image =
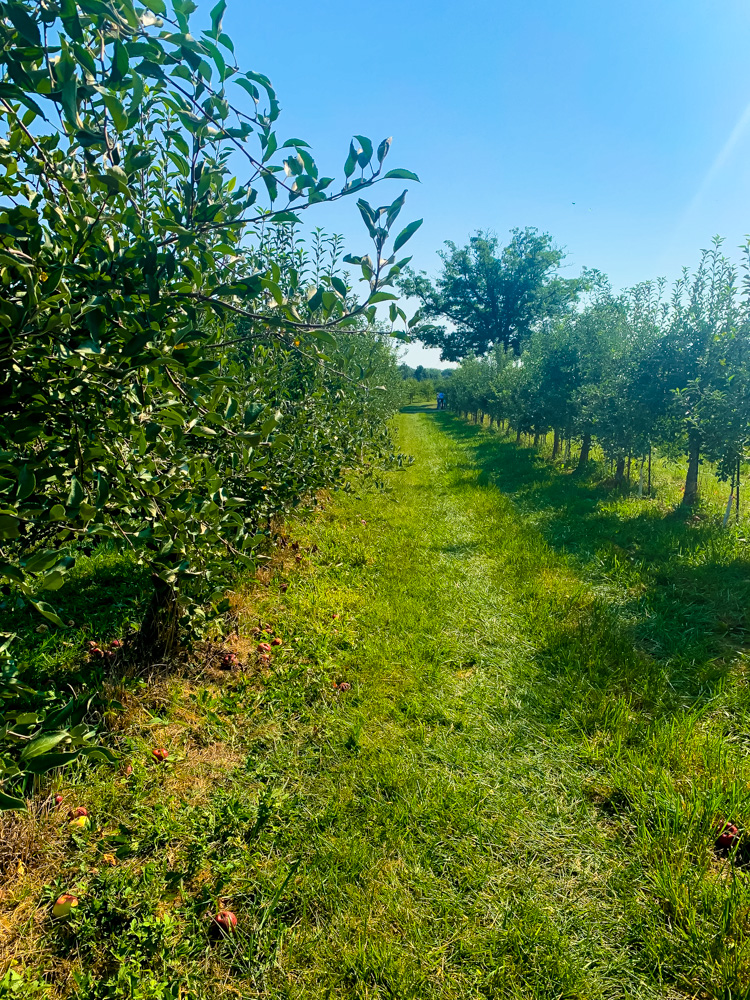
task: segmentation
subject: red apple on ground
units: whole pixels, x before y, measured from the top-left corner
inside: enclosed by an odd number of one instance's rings
[[[61,794],[57,794],[54,799],[55,805],[59,807],[63,802],[64,798]]]
[[[231,910],[220,910],[216,915],[213,920],[214,925],[225,933],[230,934],[236,929],[237,923],[237,917]]]
[[[729,850],[734,846],[737,840],[739,831],[737,827],[731,823],[726,823],[716,839],[715,846],[717,850]]]
[[[274,646],[281,646],[282,644],[282,639],[278,637],[277,637],[272,640],[271,645]]]
[[[152,750],[152,756],[155,760],[159,762],[163,762],[167,760],[168,756],[168,751],[164,748],[156,748]]]
[[[88,810],[84,807],[80,806],[69,811],[68,815],[69,821],[80,817],[88,817]]]
[[[263,653],[267,653],[271,651],[271,644],[264,642],[258,644],[257,651]]]
[[[63,917],[68,916],[73,908],[78,906],[79,902],[78,898],[71,894],[67,893],[63,893],[56,901],[53,906],[52,913],[54,917]]]
[[[342,691],[347,691],[351,690],[351,684],[347,682],[343,681],[339,686],[339,690]]]

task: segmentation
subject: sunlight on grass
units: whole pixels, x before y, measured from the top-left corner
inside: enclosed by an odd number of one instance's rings
[[[536,464],[533,454],[445,415],[418,413],[399,416],[400,448],[416,456],[415,465],[388,475],[386,492],[361,489],[334,497],[321,514],[292,526],[300,557],[277,562],[266,586],[253,583],[237,601],[245,672],[168,679],[140,694],[125,691],[128,722],[113,730],[134,773],[71,771],[60,784],[67,802],[87,805],[94,828],[72,836],[62,815],[43,818],[42,846],[10,883],[2,908],[12,927],[6,947],[40,995],[67,996],[331,998],[575,998],[740,997],[750,974],[750,889],[746,884],[744,839],[732,863],[713,848],[725,819],[743,828],[750,819],[750,770],[746,750],[747,687],[744,654],[730,638],[745,635],[744,592],[732,603],[716,583],[745,559],[706,522],[690,524]],[[251,628],[268,621],[284,641],[268,667],[255,667]],[[82,903],[66,924],[49,919],[49,903],[61,891],[74,889]],[[239,917],[236,936],[217,940],[209,918],[221,906]],[[694,628],[678,612],[690,585],[702,598]],[[149,759],[154,745],[170,749],[165,767]]]

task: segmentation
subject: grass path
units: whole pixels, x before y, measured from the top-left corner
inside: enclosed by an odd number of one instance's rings
[[[294,575],[277,574],[251,617],[271,621],[285,637],[285,653],[261,687],[245,681],[192,694],[196,707],[190,747],[216,740],[240,763],[206,791],[138,768],[131,791],[113,797],[111,779],[98,778],[87,786],[93,809],[110,828],[124,822],[138,847],[121,867],[86,869],[103,851],[91,839],[65,854],[57,888],[79,878],[84,904],[71,930],[49,927],[40,950],[40,991],[54,954],[73,954],[78,980],[66,990],[81,997],[162,1000],[173,997],[374,998],[744,998],[750,996],[750,895],[744,871],[716,858],[713,846],[717,822],[750,820],[744,675],[736,663],[720,674],[695,663],[706,683],[678,690],[670,663],[650,653],[612,599],[587,575],[585,562],[557,553],[530,512],[522,513],[488,478],[475,449],[492,447],[500,468],[504,442],[463,436],[453,417],[424,412],[399,417],[400,449],[415,456],[414,465],[387,475],[387,491],[338,496],[320,516],[298,525],[297,539],[313,555]],[[217,898],[237,912],[241,927],[234,941],[211,945],[204,914]],[[146,748],[153,735],[146,725],[130,744]],[[168,728],[175,695],[156,721]]]
[[[295,925],[286,940],[283,963],[295,987],[266,987],[289,996],[596,997],[699,995],[744,996],[747,980],[743,888],[728,891],[710,851],[717,817],[737,813],[747,796],[730,764],[705,709],[669,704],[671,687],[660,665],[637,651],[604,604],[496,489],[487,486],[467,444],[439,429],[432,414],[401,417],[401,447],[418,457],[413,467],[391,477],[392,494],[336,503],[312,529],[323,565],[295,594],[296,616],[321,624],[308,652],[336,678],[349,680],[354,688],[323,716],[310,712],[320,729],[301,757],[299,743],[282,744],[269,763],[289,778],[291,800],[303,803],[304,829],[292,822],[274,845],[290,859],[305,841],[304,875],[298,881]],[[343,622],[332,637],[328,619],[339,611]]]

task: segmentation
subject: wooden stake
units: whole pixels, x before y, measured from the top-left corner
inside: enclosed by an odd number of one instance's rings
[[[739,523],[740,511],[740,482],[741,460],[738,456],[736,476],[736,522]]]

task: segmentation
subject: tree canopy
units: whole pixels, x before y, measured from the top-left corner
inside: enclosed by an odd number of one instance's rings
[[[441,348],[443,360],[459,360],[470,354],[482,356],[496,345],[519,355],[524,344],[543,320],[559,317],[571,308],[582,285],[581,279],[562,277],[561,270],[565,255],[548,234],[531,227],[512,230],[511,242],[501,248],[497,236],[478,231],[463,248],[448,240],[446,250],[440,252],[443,267],[434,282],[423,272],[418,274],[410,270],[399,279],[399,286],[404,294],[419,299],[421,320],[414,330],[424,344]]]
[[[387,289],[409,259],[396,256],[420,223],[412,222],[386,247],[407,193],[379,208],[357,201],[375,253],[347,258],[361,274],[366,296],[358,302],[340,266],[339,248],[330,267],[304,259],[291,233],[304,210],[364,191],[380,179],[417,179],[406,169],[384,170],[391,139],[376,146],[364,135],[351,139],[341,188],[319,171],[306,141],[277,134],[279,103],[271,83],[261,72],[240,70],[223,26],[224,0],[212,8],[208,30],[191,33],[192,0],[150,0],[145,10],[126,0],[80,0],[59,5],[7,0],[0,16],[0,166],[0,387],[0,541],[0,579],[19,587],[51,622],[62,623],[40,594],[61,587],[79,546],[105,540],[135,552],[150,565],[157,593],[172,596],[186,584],[220,594],[230,568],[252,564],[259,520],[282,475],[273,457],[284,454],[293,421],[283,405],[277,352],[288,353],[318,386],[320,369],[336,371],[337,392],[358,388],[369,370],[349,338],[337,342],[334,329],[361,330],[375,319],[376,302],[389,302],[392,322],[406,318]],[[320,478],[293,473],[299,494]],[[266,383],[258,370],[268,363]]]

